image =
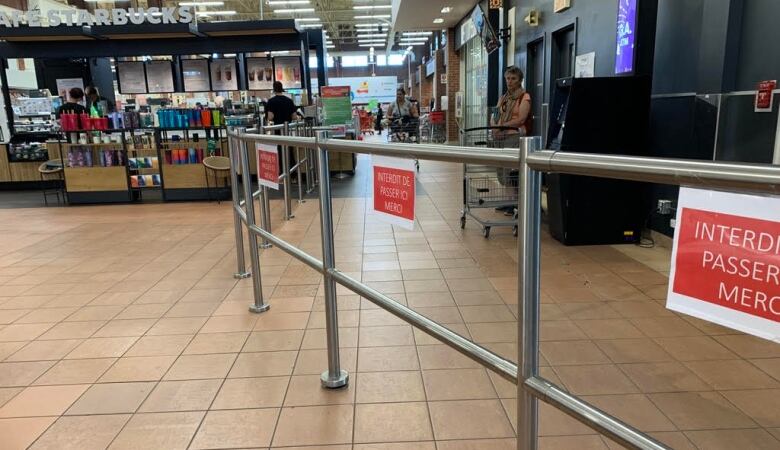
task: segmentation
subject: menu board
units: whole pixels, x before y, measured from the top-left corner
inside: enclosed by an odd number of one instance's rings
[[[62,97],[65,101],[72,101],[75,99],[71,99],[69,93],[70,89],[74,88],[78,88],[84,91],[84,83],[82,78],[67,78],[63,79],[57,79],[56,84],[58,96]],[[78,103],[84,103],[83,99]]]
[[[148,93],[169,93],[174,92],[175,88],[174,87],[172,66],[172,62],[168,60],[162,60],[158,61],[146,61],[146,74],[148,89]]]
[[[273,61],[268,58],[247,58],[246,63],[247,70],[248,90],[272,90],[274,78]]]
[[[324,125],[342,125],[351,122],[352,118],[352,106],[350,90],[350,86],[322,86],[320,89],[320,97],[322,108],[322,120]]]
[[[211,60],[210,64],[211,84],[212,91],[232,91],[238,89],[237,70],[236,59],[232,58],[216,58]]]
[[[123,62],[117,62],[117,71],[119,92],[123,94],[132,94],[147,93],[144,65],[143,61],[125,61]]]
[[[205,59],[185,59],[181,61],[184,88],[185,92],[206,92],[210,91],[209,70],[209,62]]]
[[[285,89],[289,88],[298,89],[302,87],[301,80],[301,66],[299,57],[274,57],[275,76],[275,80],[282,82]]]

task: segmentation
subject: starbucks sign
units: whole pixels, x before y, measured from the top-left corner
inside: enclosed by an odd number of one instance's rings
[[[0,12],[0,26],[11,28],[23,26],[34,27],[80,26],[121,25],[133,24],[138,25],[146,23],[153,24],[164,24],[191,23],[194,18],[193,6],[183,6],[179,7],[160,7],[117,9],[96,9],[92,12],[80,9],[58,10],[50,10],[44,15],[38,10],[25,11]]]

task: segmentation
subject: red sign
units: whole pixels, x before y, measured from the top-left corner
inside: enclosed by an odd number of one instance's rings
[[[689,208],[683,208],[679,224],[676,258],[676,272],[672,292],[780,323],[780,223],[766,220]]]
[[[321,86],[321,97],[327,98],[350,97],[350,86]]]
[[[396,220],[389,220],[393,223],[410,228],[413,227],[415,203],[415,173],[413,169],[409,170],[393,167],[373,165],[373,187],[374,191],[373,206],[374,211]]]
[[[755,112],[771,112],[773,107],[773,91],[777,84],[776,80],[766,80],[758,83],[758,87],[755,100]]]
[[[278,152],[276,146],[261,144],[257,144],[257,161],[258,181],[260,185],[278,190],[279,164]]]

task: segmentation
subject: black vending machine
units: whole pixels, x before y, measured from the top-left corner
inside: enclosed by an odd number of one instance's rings
[[[569,152],[647,156],[651,81],[650,76],[629,76],[594,78],[567,78],[558,80],[555,89],[547,138],[547,148]],[[649,189],[646,183],[581,176],[553,174],[546,177],[550,232],[554,238],[567,245],[598,245],[638,242],[651,211]]]

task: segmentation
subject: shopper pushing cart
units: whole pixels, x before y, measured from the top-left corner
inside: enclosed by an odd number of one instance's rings
[[[387,112],[387,121],[389,128],[389,137],[392,142],[419,142],[419,113],[417,107],[406,96],[404,88],[398,88],[395,102],[389,104]]]
[[[517,215],[516,210],[518,190],[518,170],[470,165],[464,167],[464,180],[463,184],[464,206],[461,218],[461,228],[465,228],[467,216],[473,217],[483,228],[483,236],[489,237],[491,228],[497,226],[512,226],[513,234],[517,235]],[[461,130],[461,145],[479,147],[504,148],[518,149],[521,137],[528,136],[531,131],[530,111],[531,107],[531,96],[522,88],[523,74],[519,68],[511,66],[504,73],[507,91],[500,99],[498,105],[490,116],[491,126]],[[471,209],[493,208],[512,219],[498,220],[474,214]]]

